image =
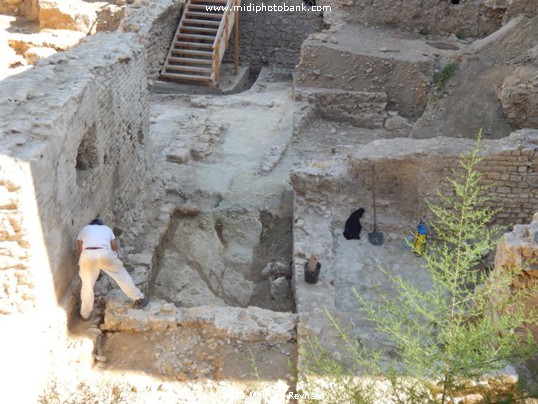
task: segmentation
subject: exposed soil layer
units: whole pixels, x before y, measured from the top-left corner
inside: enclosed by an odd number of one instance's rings
[[[296,358],[296,348],[294,343],[244,342],[236,340],[214,338],[210,335],[205,335],[195,328],[170,329],[160,332],[134,334],[125,332],[109,333],[104,340],[102,352],[107,357],[107,362],[101,365],[103,369],[121,371],[137,371],[160,378],[171,380],[200,380],[207,379],[216,381],[231,380],[242,382],[264,380],[286,380],[290,388],[294,388],[292,375]]]

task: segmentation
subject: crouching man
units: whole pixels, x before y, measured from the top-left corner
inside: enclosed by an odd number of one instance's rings
[[[77,238],[77,247],[79,259],[79,274],[82,282],[81,291],[81,305],[80,314],[83,320],[87,321],[92,313],[94,302],[94,286],[101,269],[113,278],[120,288],[129,298],[133,300],[135,308],[143,308],[148,304],[149,300],[136,286],[133,280],[118,257],[115,239],[112,229],[105,225],[102,219],[96,218],[90,222],[90,224],[82,228]]]

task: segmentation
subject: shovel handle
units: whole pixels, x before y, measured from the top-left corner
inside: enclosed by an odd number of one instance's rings
[[[372,173],[372,191],[373,207],[374,227],[374,232],[378,231],[377,230],[376,210],[376,196],[375,177],[375,167],[372,163],[371,169]]]
[[[312,253],[308,262],[308,268],[312,271],[314,271],[316,269],[318,260],[319,259],[317,255]]]

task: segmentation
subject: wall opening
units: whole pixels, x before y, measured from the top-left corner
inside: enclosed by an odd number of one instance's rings
[[[97,134],[95,125],[92,125],[85,133],[77,149],[76,163],[75,167],[76,169],[76,177],[77,185],[81,186],[91,177],[92,173],[99,165],[99,154],[96,145],[96,136]]]

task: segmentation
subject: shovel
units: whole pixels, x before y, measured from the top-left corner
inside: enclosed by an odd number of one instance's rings
[[[375,182],[375,168],[372,164],[372,187],[373,205],[374,227],[373,232],[368,233],[368,238],[371,244],[377,246],[383,244],[384,238],[383,233],[377,231],[376,207],[376,203]]]

